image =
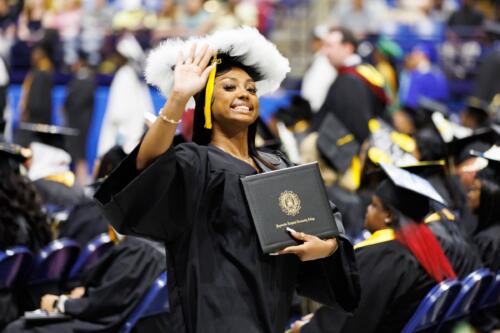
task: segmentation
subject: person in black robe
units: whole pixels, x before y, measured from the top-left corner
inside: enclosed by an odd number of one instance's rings
[[[315,312],[313,316],[294,323],[291,332],[295,333],[352,332],[366,332],[395,333],[400,332],[430,289],[437,283],[456,276],[448,260],[436,239],[424,224],[413,222],[423,220],[430,210],[430,200],[423,195],[395,185],[391,180],[384,180],[378,187],[367,210],[365,225],[368,230],[373,233],[371,237],[359,243],[355,247],[361,286],[361,300],[358,308],[351,317],[343,311],[324,307]]]
[[[165,253],[159,246],[150,241],[132,237],[126,237],[85,273],[82,278],[82,286],[72,290],[70,294],[64,297],[53,295],[44,295],[41,300],[40,308],[50,313],[57,312],[70,316],[69,320],[61,322],[51,322],[32,324],[28,323],[22,318],[10,324],[2,333],[33,332],[43,333],[84,332],[117,332],[137,305],[141,301],[156,279],[165,269]],[[167,332],[168,314],[163,314],[140,320],[134,329],[140,332]]]
[[[23,92],[21,102],[22,120],[37,123],[52,124],[52,100],[53,78],[53,63],[50,57],[50,52],[45,44],[39,43],[32,49],[31,53],[32,69],[26,77],[23,83]]]
[[[64,211],[69,211],[86,197],[82,188],[76,181],[76,177],[70,168],[71,158],[66,151],[67,138],[74,136],[79,132],[76,129],[52,125],[27,123],[22,122],[19,126],[18,133],[27,133],[33,155],[30,165],[29,176],[36,188],[48,213],[56,213]]]
[[[350,243],[343,238],[322,240],[314,236],[291,232],[294,238],[302,240],[303,244],[286,248],[274,255],[267,255],[262,252],[239,178],[286,166],[286,161],[278,154],[256,152],[254,142],[258,112],[256,84],[266,93],[266,87],[278,86],[288,69],[287,61],[254,29],[242,28],[210,36],[222,43],[229,54],[219,52],[211,65],[207,66],[214,53],[205,45],[196,53],[196,44],[192,44],[186,59],[176,49],[175,44],[167,43],[153,52],[146,70],[149,81],[161,85],[166,80],[165,71],[171,74],[172,64],[155,65],[155,56],[164,59],[167,54],[180,54],[175,68],[172,92],[158,119],[152,125],[141,143],[104,182],[94,196],[103,206],[105,215],[113,226],[121,233],[154,238],[163,241],[171,258],[167,263],[168,277],[175,276],[175,281],[169,279],[170,305],[182,309],[183,315],[174,332],[281,332],[285,326],[295,290],[300,294],[330,305],[336,304],[350,312],[356,307],[359,294],[357,272]],[[193,143],[183,143],[173,147],[171,143],[188,99],[200,91],[195,98],[196,104],[193,135]],[[203,112],[206,91],[213,103]],[[277,79],[270,74],[270,69],[282,72]],[[232,52],[238,53],[242,49],[247,51],[237,58]],[[215,77],[214,83],[207,79],[211,71]],[[334,209],[334,217],[340,224],[340,215]],[[250,40],[256,43],[248,50]],[[159,70],[164,74],[154,79]],[[213,83],[213,99],[209,94]],[[176,45],[187,49],[188,44]]]
[[[12,246],[25,246],[34,253],[49,242],[52,238],[47,217],[42,210],[41,201],[35,189],[29,179],[21,174],[20,165],[26,161],[30,153],[26,148],[0,141],[0,250],[4,251]],[[17,300],[19,292],[15,287],[10,289],[0,289],[0,329],[10,322],[18,317],[21,311],[21,306]]]
[[[461,279],[465,278],[467,275],[484,266],[479,253],[471,239],[467,238],[459,228],[460,221],[447,209],[443,210],[432,214],[425,219],[426,224],[438,240],[446,256],[449,260],[458,277]]]
[[[90,241],[102,233],[107,231],[109,223],[103,215],[98,203],[90,198],[85,198],[75,206],[71,211],[68,217],[64,222],[60,224],[59,231],[59,238],[69,238],[77,241],[83,249]],[[96,172],[96,181],[88,186],[93,191],[102,183],[103,179],[109,175],[114,168],[118,166],[123,159],[127,156],[120,146],[115,146],[103,156],[99,164],[99,167]]]
[[[88,175],[86,160],[86,148],[88,132],[94,110],[95,90],[96,88],[95,77],[90,67],[88,66],[85,54],[80,53],[79,58],[76,63],[71,66],[75,74],[74,78],[70,81],[67,87],[67,94],[64,104],[64,108],[67,119],[67,123],[69,127],[75,128],[79,131],[78,136],[70,137],[68,141],[68,150],[75,165],[75,172],[80,184],[84,184]]]
[[[311,131],[317,131],[328,114],[333,114],[355,138],[360,145],[370,134],[368,123],[372,118],[385,116],[385,108],[389,100],[384,90],[385,82],[382,75],[371,65],[361,63],[361,58],[356,52],[358,41],[350,30],[340,28],[332,28],[325,38],[324,51],[330,62],[338,70],[338,76],[332,84],[320,109],[312,120]]]

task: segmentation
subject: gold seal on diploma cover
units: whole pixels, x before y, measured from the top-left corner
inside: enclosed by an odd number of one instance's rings
[[[279,199],[279,204],[282,211],[286,214],[290,216],[294,216],[298,214],[300,212],[301,206],[301,202],[297,194],[292,191],[284,191],[280,194]]]

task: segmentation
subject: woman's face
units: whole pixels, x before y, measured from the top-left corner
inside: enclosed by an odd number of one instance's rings
[[[229,71],[215,78],[214,95],[214,100],[212,106],[212,111],[213,117],[216,123],[223,126],[226,125],[233,126],[238,124],[242,126],[247,127],[257,120],[259,107],[256,85],[252,78],[243,70],[238,68],[234,68]]]
[[[366,211],[364,227],[369,231],[373,233],[378,230],[385,229],[390,225],[390,222],[391,216],[390,212],[385,209],[379,197],[373,194],[372,200]]]

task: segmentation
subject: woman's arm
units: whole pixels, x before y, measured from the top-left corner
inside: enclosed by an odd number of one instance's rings
[[[145,168],[160,155],[167,151],[172,144],[177,125],[185,109],[187,102],[191,96],[202,90],[205,85],[212,66],[207,66],[214,52],[206,45],[202,46],[200,52],[196,55],[196,44],[192,44],[188,58],[185,61],[182,52],[179,52],[177,63],[175,67],[174,74],[173,90],[159,116],[149,129],[143,140],[138,153],[136,161],[136,166],[139,171]]]

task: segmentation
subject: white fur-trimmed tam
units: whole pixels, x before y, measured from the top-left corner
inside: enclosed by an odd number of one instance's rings
[[[262,76],[262,80],[256,82],[258,96],[272,92],[278,88],[288,72],[290,71],[289,62],[277,49],[275,45],[269,41],[254,28],[248,27],[242,27],[236,29],[219,31],[205,37],[194,37],[187,40],[173,39],[166,40],[150,52],[147,58],[145,73],[146,81],[150,84],[157,87],[165,97],[168,97],[172,89],[173,81],[173,68],[177,61],[178,51],[182,50],[184,56],[188,57],[190,46],[195,42],[199,47],[206,43],[211,48],[219,53],[241,58],[243,65],[254,68]]]

